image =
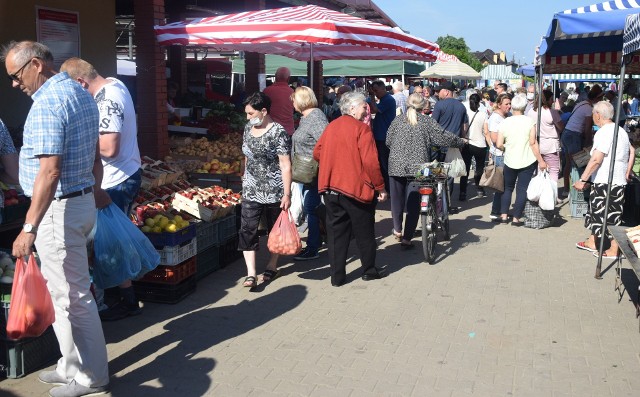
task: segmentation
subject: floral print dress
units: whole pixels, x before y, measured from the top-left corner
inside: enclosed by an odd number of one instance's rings
[[[242,193],[243,199],[264,204],[276,203],[280,201],[284,193],[283,181],[278,156],[283,155],[289,155],[291,150],[291,138],[280,124],[274,122],[271,127],[261,137],[256,137],[251,134],[251,126],[247,124],[244,131],[242,151],[247,158],[243,182],[243,189]]]

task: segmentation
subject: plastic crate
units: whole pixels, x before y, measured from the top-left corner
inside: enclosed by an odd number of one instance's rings
[[[36,338],[27,338],[16,341],[11,341],[0,338],[0,372],[5,373],[8,378],[20,378],[38,369],[48,365],[54,362],[61,356],[58,342],[52,327],[49,327],[42,335]]]
[[[216,185],[226,187],[227,181],[227,175],[223,174],[197,173],[189,173],[188,177],[190,182],[194,185],[200,187],[208,187]]]
[[[174,304],[180,301],[196,290],[196,279],[195,275],[189,277],[176,285],[138,282],[134,282],[134,288],[136,295],[139,300],[150,302]]]
[[[177,284],[192,275],[196,274],[197,265],[196,262],[196,257],[193,257],[175,266],[159,266],[155,269],[145,274],[139,281],[144,282],[163,284]]]
[[[235,209],[233,212],[223,218],[219,220],[218,232],[219,236],[219,242],[225,241],[237,235],[236,218],[235,213]]]
[[[0,208],[1,213],[0,219],[0,223],[5,224],[24,218],[31,204],[30,199],[27,198],[25,202],[19,203],[11,206]]]
[[[185,261],[190,258],[197,254],[197,240],[195,238],[191,240],[176,246],[164,247],[163,249],[157,250],[160,255],[160,265],[167,266],[173,266]]]
[[[220,246],[215,245],[207,249],[202,252],[198,253],[197,258],[197,266],[196,279],[199,280],[210,274],[215,271],[221,269],[219,251],[220,253]]]
[[[193,223],[188,226],[177,231],[172,233],[171,232],[153,233],[145,233],[145,234],[156,248],[159,248],[169,246],[176,246],[193,239],[196,237],[196,225],[197,224]]]
[[[5,340],[7,337],[6,332],[6,328],[9,311],[10,303],[8,302],[0,302],[0,339]]]
[[[197,223],[196,229],[197,231],[197,252],[198,254],[215,245],[219,243],[219,221],[207,222],[202,221]]]
[[[12,286],[12,284],[10,284],[0,283],[0,302],[10,302],[11,298]]]
[[[584,191],[580,191],[572,187],[571,186],[570,193],[570,200],[575,201],[586,202],[585,198]]]
[[[585,216],[588,211],[588,203],[584,201],[578,201],[570,200],[570,205],[571,217],[576,218],[581,218]]]
[[[220,249],[219,253],[220,261],[220,266],[224,267],[234,262],[243,256],[241,251],[238,251],[238,237],[237,235],[233,237],[220,244]]]

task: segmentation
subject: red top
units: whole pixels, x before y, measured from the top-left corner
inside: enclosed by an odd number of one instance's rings
[[[351,116],[343,115],[330,123],[326,128],[315,146],[313,156],[315,160],[319,162],[318,189],[320,193],[331,191],[341,193],[358,201],[366,203],[372,202],[376,191],[382,191],[385,186],[383,177],[380,170],[377,151],[373,134],[369,126]]]
[[[294,91],[284,82],[275,82],[263,91],[271,100],[271,108],[269,113],[274,121],[282,125],[289,135],[293,135],[295,130],[293,116],[294,110],[293,103],[291,99],[291,95]]]

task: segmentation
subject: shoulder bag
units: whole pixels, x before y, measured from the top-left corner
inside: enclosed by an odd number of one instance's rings
[[[503,167],[495,166],[493,159],[490,159],[488,164],[484,168],[484,170],[479,183],[481,187],[487,188],[495,190],[499,192],[504,192],[504,184]]]
[[[292,180],[299,183],[306,184],[311,183],[318,173],[318,162],[310,156],[306,156],[295,153],[293,157],[292,164]]]

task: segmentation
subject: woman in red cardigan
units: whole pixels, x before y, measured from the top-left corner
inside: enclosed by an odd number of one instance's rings
[[[362,267],[362,279],[367,282],[384,276],[375,265],[376,245],[374,229],[375,201],[384,201],[387,197],[384,181],[380,170],[375,142],[370,127],[361,121],[366,116],[367,105],[364,95],[358,92],[350,92],[343,94],[340,103],[341,116],[329,124],[316,144],[313,155],[319,163],[318,182],[318,192],[323,195],[327,211],[327,225],[328,247],[331,264],[331,285],[340,286],[345,282],[347,253],[352,233],[355,237],[360,252]]]

